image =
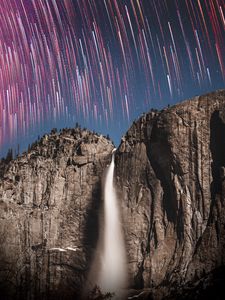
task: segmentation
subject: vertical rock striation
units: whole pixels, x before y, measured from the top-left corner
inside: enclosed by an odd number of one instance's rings
[[[161,296],[155,296],[160,298],[175,286],[175,290],[199,280],[217,268],[225,265],[225,210],[224,206],[225,186],[225,91],[217,91],[217,92],[195,98],[176,105],[160,112],[150,112],[143,116],[132,125],[122,140],[116,156],[117,184],[123,206],[124,221],[129,265],[130,282],[134,288],[144,288],[148,287],[160,290]]]
[[[84,283],[97,238],[98,230],[98,213],[101,197],[101,177],[104,170],[111,159],[111,153],[114,146],[107,139],[85,130],[71,129],[45,136],[27,153],[12,161],[4,169],[1,165],[2,174],[0,184],[0,291],[2,299],[72,299]]]

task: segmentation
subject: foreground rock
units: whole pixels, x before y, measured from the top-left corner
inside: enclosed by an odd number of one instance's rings
[[[72,129],[44,136],[39,142],[34,145],[30,151],[5,166],[1,165],[2,175],[0,183],[0,299],[74,299],[85,281],[98,234],[98,214],[101,198],[101,178],[104,170],[111,159],[112,143],[106,139],[84,130]]]
[[[211,273],[222,267],[219,281],[225,274],[223,266],[225,265],[225,179],[225,91],[219,91],[214,93],[192,99],[159,112],[151,112],[143,116],[131,126],[121,143],[116,156],[117,183],[123,208],[124,224],[128,256],[130,283],[135,288],[151,288],[150,298],[159,299],[172,295],[170,299],[181,298],[180,290],[188,297],[188,289],[194,289],[201,280],[205,282],[205,288],[210,285],[209,278]]]

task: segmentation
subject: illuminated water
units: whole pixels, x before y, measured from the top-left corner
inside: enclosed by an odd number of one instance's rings
[[[126,286],[126,279],[127,275],[126,268],[126,258],[125,247],[122,230],[120,213],[118,200],[114,186],[113,178],[114,172],[114,151],[112,155],[112,160],[110,165],[107,170],[105,181],[104,190],[104,209],[103,226],[104,230],[102,236],[103,241],[100,241],[102,248],[100,254],[100,262],[98,279],[97,283],[100,288],[103,292],[115,292],[117,295],[121,289]]]

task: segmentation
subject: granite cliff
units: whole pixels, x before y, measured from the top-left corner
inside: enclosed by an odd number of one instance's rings
[[[105,138],[85,130],[76,129],[64,130],[59,133],[53,131],[51,135],[46,135],[27,152],[3,168],[0,186],[0,299],[69,299],[74,298],[81,288],[91,263],[91,255],[96,245],[98,230],[98,213],[101,200],[101,178],[104,170],[111,159],[111,152],[114,147],[112,143]]]
[[[224,206],[225,188],[225,90],[191,99],[161,111],[151,111],[135,121],[122,139],[115,158],[116,167],[115,181],[122,209],[129,273],[130,293],[138,299],[207,299],[204,293],[208,295],[216,288],[221,289],[224,274],[225,254],[225,210]],[[45,136],[26,153],[8,163],[3,163],[0,167],[1,178],[0,185],[0,288],[3,299],[77,299],[77,293],[85,283],[98,237],[98,215],[101,204],[101,179],[105,169],[111,158],[113,143],[101,136],[79,128],[55,132]]]
[[[135,288],[151,288],[152,297],[157,299],[171,294],[172,300],[180,289],[184,295],[186,289],[193,287],[205,277],[208,282],[212,272],[219,272],[219,280],[224,280],[225,248],[225,180],[225,91],[219,91],[210,94],[194,98],[159,112],[150,112],[144,115],[134,123],[123,138],[117,153],[116,161],[117,183],[123,207],[124,220],[131,286]]]

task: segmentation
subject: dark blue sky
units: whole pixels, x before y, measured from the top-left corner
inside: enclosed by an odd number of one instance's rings
[[[1,156],[5,154],[8,148],[20,146],[21,151],[43,134],[48,132],[53,128],[73,127],[77,121],[83,126],[101,133],[108,134],[117,145],[121,137],[136,118],[153,107],[160,108],[194,96],[224,87],[225,79],[225,21],[224,17],[225,5],[223,0],[184,0],[180,1],[172,0],[78,0],[35,1],[21,0],[2,0],[0,12],[0,134]]]

